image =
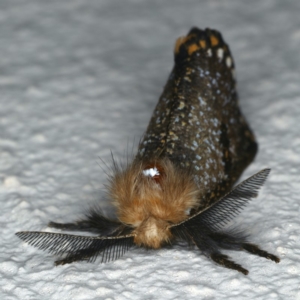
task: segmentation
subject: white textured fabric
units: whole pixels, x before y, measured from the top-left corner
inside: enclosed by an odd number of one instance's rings
[[[300,75],[300,20],[299,16],[300,0],[265,0],[255,1],[225,0],[220,1],[178,0],[155,1],[77,0],[16,0],[0,2],[0,104],[0,191],[1,195],[0,290],[1,299],[258,299],[299,299],[300,221],[299,213],[300,191]],[[174,248],[154,251],[135,249],[115,262],[105,264],[81,262],[54,268],[54,257],[25,244],[13,234],[18,230],[45,230],[48,221],[71,221],[77,219],[83,210],[96,202],[110,215],[114,214],[102,188],[107,178],[101,167],[111,163],[110,150],[117,159],[135,152],[132,148],[143,134],[173,64],[173,46],[176,38],[187,33],[192,26],[209,27],[220,30],[230,46],[236,65],[240,105],[259,142],[259,152],[254,163],[245,172],[243,179],[266,167],[272,168],[271,174],[260,195],[233,222],[247,230],[256,244],[282,258],[279,264],[242,252],[227,252],[232,258],[250,271],[248,276],[218,266],[195,250],[177,244]]]

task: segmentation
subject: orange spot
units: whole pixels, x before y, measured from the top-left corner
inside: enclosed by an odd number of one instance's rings
[[[195,51],[199,50],[199,46],[195,44],[193,44],[189,46],[188,49],[188,54],[190,55],[194,53]]]
[[[193,33],[192,35],[184,36],[180,37],[176,40],[174,50],[175,54],[178,54],[181,46],[194,36]]]
[[[174,49],[175,54],[178,54],[179,52],[179,50],[182,44],[183,44],[187,41],[187,37],[186,36],[184,37],[179,37],[176,41]]]
[[[218,45],[219,41],[217,37],[213,35],[210,36],[211,45],[214,46]]]
[[[199,43],[201,47],[201,48],[205,49],[206,47],[206,41],[204,40],[200,40]]]

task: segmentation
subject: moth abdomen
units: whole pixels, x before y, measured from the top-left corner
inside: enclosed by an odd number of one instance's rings
[[[209,29],[202,30],[194,27],[187,35],[178,39],[174,48],[175,65],[153,114],[143,139],[139,147],[138,157],[146,160],[155,157],[167,157],[174,164],[191,172],[201,192],[199,206],[203,208],[211,204],[231,189],[243,171],[253,159],[257,150],[257,146],[254,135],[245,120],[239,108],[234,75],[234,63],[229,48],[218,31]]]

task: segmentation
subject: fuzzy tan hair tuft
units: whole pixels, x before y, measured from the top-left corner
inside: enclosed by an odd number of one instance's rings
[[[169,228],[170,225],[179,223],[186,219],[189,215],[190,210],[196,208],[199,204],[199,191],[191,175],[174,166],[168,159],[164,159],[145,162],[139,161],[135,161],[123,170],[117,170],[110,180],[109,193],[112,200],[117,209],[117,214],[120,221],[125,224],[133,227],[136,236],[135,241],[136,244],[154,248],[158,248],[164,243],[168,242],[172,237]],[[143,171],[148,169],[150,165],[156,168],[160,171],[159,177],[145,176]]]

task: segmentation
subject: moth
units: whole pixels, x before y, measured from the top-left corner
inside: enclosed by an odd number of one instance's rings
[[[271,169],[265,169],[233,187],[243,171],[255,157],[257,150],[257,144],[254,136],[239,108],[234,75],[234,63],[229,48],[217,30],[192,28],[186,36],[177,39],[174,50],[175,63],[146,131],[139,145],[137,154],[134,159],[125,166],[121,166],[114,161],[113,166],[113,173],[108,179],[108,194],[117,212],[117,220],[112,220],[102,215],[99,209],[91,209],[82,219],[72,223],[62,223],[50,222],[47,226],[61,230],[91,232],[92,236],[48,232],[24,231],[16,233],[18,237],[31,245],[54,254],[61,256],[54,264],[61,265],[78,261],[94,261],[99,254],[104,262],[117,259],[133,246],[139,246],[154,249],[160,248],[167,244],[173,244],[177,240],[183,240],[197,248],[216,263],[247,275],[249,271],[222,253],[222,249],[243,250],[279,263],[280,259],[248,241],[246,234],[225,228],[227,224],[240,212],[251,199],[257,197],[259,190],[266,180]]]

